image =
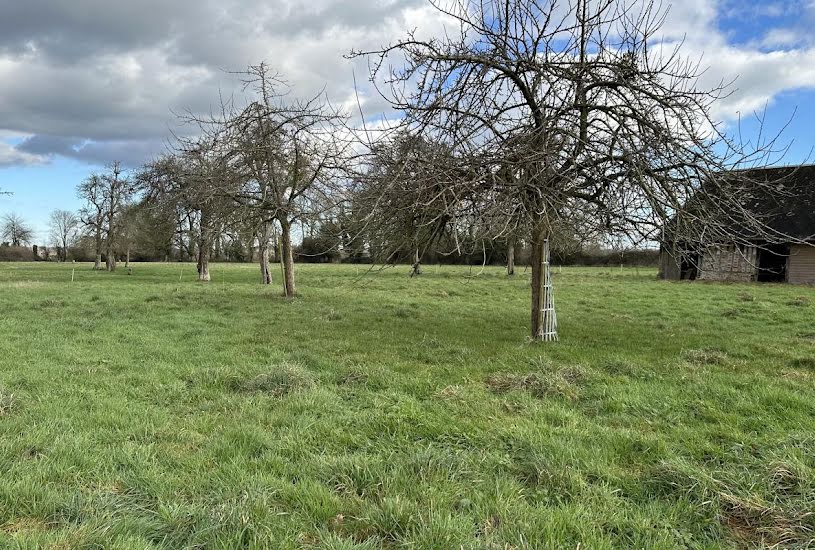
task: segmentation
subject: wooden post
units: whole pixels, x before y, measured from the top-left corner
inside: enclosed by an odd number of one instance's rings
[[[550,266],[550,244],[548,239],[544,239],[543,262],[543,305],[542,309],[543,325],[543,330],[542,341],[558,341],[557,324],[557,319],[554,301],[552,276]]]

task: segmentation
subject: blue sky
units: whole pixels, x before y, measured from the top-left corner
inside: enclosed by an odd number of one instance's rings
[[[367,69],[341,56],[352,49],[381,46],[410,28],[429,35],[440,33],[443,23],[424,0],[314,0],[306,4],[289,0],[270,0],[260,5],[253,0],[224,0],[224,6],[192,0],[145,0],[141,2],[81,0],[71,2],[0,0],[0,153],[0,189],[14,194],[0,197],[0,215],[15,211],[37,229],[37,242],[46,242],[48,216],[53,209],[79,209],[74,187],[107,162],[117,159],[134,166],[163,151],[174,120],[172,110],[208,110],[219,89],[232,87],[222,69],[238,69],[264,58],[283,73],[305,95],[323,87],[337,103],[354,101],[352,73],[360,77]],[[772,132],[790,121],[782,140],[793,145],[783,162],[789,165],[807,160],[815,143],[815,46],[809,32],[815,21],[815,0],[764,1],[686,0],[673,2],[664,31],[675,39],[684,39],[685,54],[702,57],[708,84],[738,77],[735,93],[718,106],[716,116],[733,129],[740,114],[746,136],[755,130],[752,112],[767,105],[767,125]],[[367,111],[380,113],[384,106],[365,90],[360,91]]]

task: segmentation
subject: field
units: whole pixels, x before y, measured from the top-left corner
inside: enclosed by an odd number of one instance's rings
[[[277,286],[261,288],[256,266],[214,264],[210,285],[198,284],[192,265],[135,265],[133,272],[97,273],[80,264],[0,264],[0,547],[17,548],[578,548],[735,548],[754,545],[815,546],[815,289],[798,287],[661,282],[651,270],[566,268],[554,275],[562,342],[548,345],[527,344],[528,274],[509,279],[498,268],[426,267],[423,277],[408,279],[406,266],[370,274],[356,266],[298,266],[300,298],[284,300]]]

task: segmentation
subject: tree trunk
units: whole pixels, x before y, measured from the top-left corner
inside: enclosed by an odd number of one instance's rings
[[[281,222],[281,247],[283,270],[283,281],[284,295],[287,297],[294,297],[296,293],[294,270],[293,251],[291,239],[291,228],[289,222]]]
[[[106,252],[107,253],[106,262],[106,268],[108,272],[113,272],[116,268],[116,262],[115,253],[112,244],[108,244]]]
[[[545,231],[539,230],[532,235],[532,257],[531,336],[533,340],[539,342],[558,341],[557,328],[557,320],[554,305],[552,283],[549,262],[549,243]]]
[[[259,237],[260,264],[261,278],[261,284],[268,285],[272,283],[272,274],[270,268],[270,246],[271,232],[269,224],[264,224]],[[252,247],[250,246],[250,252]]]
[[[255,241],[251,240],[247,243],[246,247],[248,256],[248,259],[249,263],[253,263],[255,260],[255,255],[254,242]]]
[[[221,229],[219,227],[215,232],[216,236],[214,244],[214,257],[216,261],[221,261],[223,252],[222,247]]]
[[[198,281],[205,282],[210,282],[208,243],[207,246],[202,246],[205,244],[202,239],[201,245],[199,248],[197,264]]]
[[[95,264],[93,269],[97,271],[102,270],[102,245],[101,230],[99,226],[97,226],[95,236]]]
[[[196,251],[196,235],[194,223],[192,216],[188,217],[188,222],[189,230],[188,237],[187,254],[189,259],[200,257],[200,253]]]
[[[507,275],[512,277],[515,273],[515,245],[514,240],[508,241],[507,256]]]
[[[422,274],[421,265],[421,261],[418,246],[414,251],[412,267],[410,277],[417,276]]]
[[[125,268],[129,268],[130,258],[131,252],[131,248],[129,244],[128,245],[126,251],[126,259]]]
[[[199,239],[198,246],[198,256],[197,263],[198,281],[205,282],[210,282],[209,261],[211,244],[209,238],[209,228],[207,227],[208,221],[207,217],[202,213]]]

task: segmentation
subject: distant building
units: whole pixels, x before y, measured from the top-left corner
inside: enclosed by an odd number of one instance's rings
[[[756,239],[752,242],[747,238],[743,244],[736,245],[724,242],[705,243],[684,241],[679,243],[669,238],[661,244],[660,265],[660,278],[673,280],[688,279],[748,282],[786,282],[794,284],[815,284],[815,164],[795,167],[770,168],[751,171],[751,178],[772,182],[778,181],[793,192],[771,197],[759,193],[754,197],[748,197],[745,207],[761,217],[766,225],[779,235],[787,235],[790,241],[769,243],[765,240]],[[697,234],[704,234],[701,227]]]

